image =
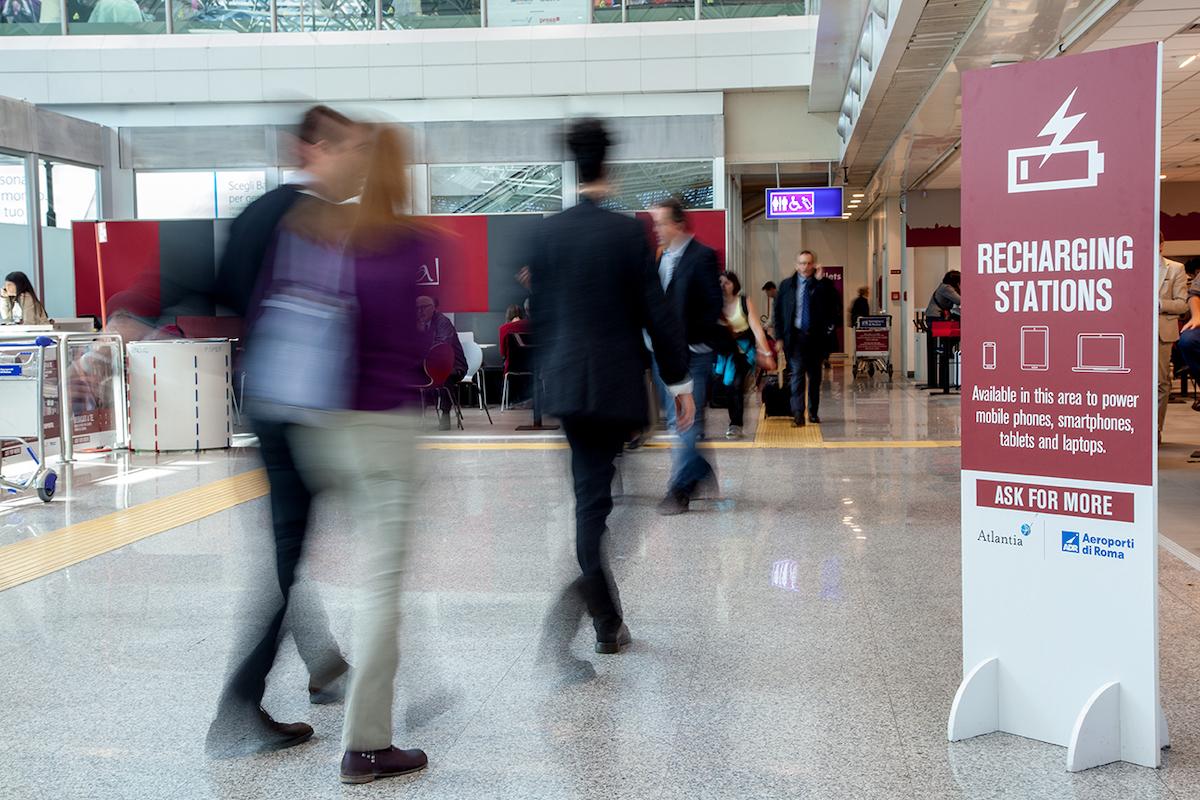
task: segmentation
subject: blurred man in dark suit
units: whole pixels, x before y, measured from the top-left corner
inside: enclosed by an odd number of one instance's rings
[[[545,411],[561,420],[570,448],[576,507],[576,550],[582,576],[576,583],[595,626],[597,653],[617,653],[630,639],[611,576],[601,556],[601,542],[612,507],[613,465],[631,431],[647,425],[648,407],[643,380],[645,350],[641,331],[649,331],[659,370],[676,407],[677,429],[687,431],[695,414],[687,362],[687,348],[677,316],[668,310],[643,227],[636,219],[605,210],[598,204],[610,191],[603,166],[610,138],[599,120],[585,119],[572,124],[568,137],[581,181],[579,204],[543,222],[530,268],[533,303],[539,312],[532,318],[541,374],[546,386]]]

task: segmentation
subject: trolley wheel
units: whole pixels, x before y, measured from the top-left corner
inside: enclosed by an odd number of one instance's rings
[[[50,502],[53,498],[56,491],[57,477],[55,471],[48,471],[37,483],[37,493],[39,498],[44,502]]]

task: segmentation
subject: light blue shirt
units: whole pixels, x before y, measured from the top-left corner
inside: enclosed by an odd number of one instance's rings
[[[670,284],[683,252],[692,240],[693,236],[689,236],[680,242],[669,247],[662,255],[659,266],[659,274],[661,286],[665,292]]]

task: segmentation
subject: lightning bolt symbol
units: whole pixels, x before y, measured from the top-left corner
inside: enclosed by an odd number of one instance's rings
[[[1064,102],[1042,129],[1038,136],[1042,137],[1053,135],[1053,139],[1039,166],[1043,166],[1058,147],[1086,115],[1087,112],[1068,116],[1067,111],[1077,91],[1077,87],[1070,94]]]

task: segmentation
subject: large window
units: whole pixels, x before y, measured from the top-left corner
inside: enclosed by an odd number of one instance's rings
[[[674,196],[680,196],[685,207],[693,209],[712,209],[714,204],[713,163],[706,160],[681,162],[643,162],[615,163],[608,165],[609,178],[614,187],[614,194],[603,205],[616,210],[643,210],[652,207],[656,202]]]
[[[701,0],[700,11],[700,19],[712,19],[744,17],[804,16],[810,3],[806,0],[796,0],[792,2],[781,2],[777,0]]]
[[[0,0],[0,35],[44,35],[61,33],[61,15],[60,6],[57,0],[50,0],[49,5],[43,0]]]
[[[138,172],[136,178],[137,217],[143,219],[218,219],[235,217],[248,205],[266,191],[266,172],[261,170],[246,170]]]
[[[177,0],[174,4],[174,30],[178,33],[203,32],[213,30],[260,33],[269,32],[271,28],[270,0]],[[284,7],[280,5],[280,30],[285,30],[283,14]]]
[[[98,205],[99,173],[97,169],[43,159],[38,159],[40,190],[39,219],[42,229],[42,258],[44,281],[43,302],[52,317],[66,317],[75,315],[75,283],[72,223],[76,221],[100,219],[100,210]]]
[[[277,0],[278,31],[342,31],[375,29],[374,0]]]
[[[120,34],[165,33],[165,0],[97,0],[93,3],[86,0],[68,0],[68,31],[73,34]],[[48,0],[51,5],[58,5],[56,0]],[[43,0],[43,8],[48,1]]]
[[[380,0],[382,4],[382,28],[389,29],[480,27],[482,23],[481,0]]]
[[[691,0],[626,0],[627,20],[631,22],[695,20],[695,3]]]
[[[12,271],[23,271],[36,282],[36,270],[33,264],[31,236],[27,207],[25,159],[0,153],[0,255],[0,277]]]
[[[431,202],[430,209],[434,214],[476,214],[518,212],[554,212],[562,209],[562,169],[560,164],[541,164],[537,165],[487,165],[431,166],[429,172]]]

